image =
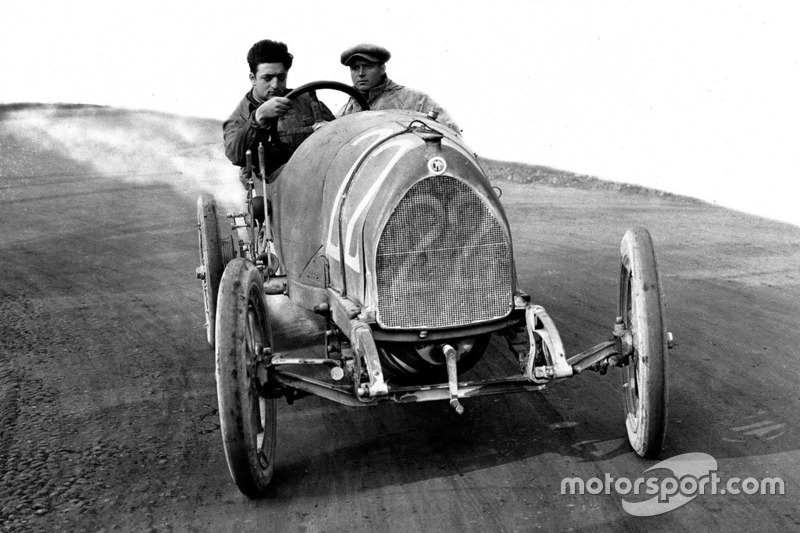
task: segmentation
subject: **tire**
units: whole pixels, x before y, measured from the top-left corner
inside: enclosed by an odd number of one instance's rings
[[[217,295],[224,267],[221,244],[218,227],[216,203],[214,197],[208,194],[203,194],[198,198],[197,207],[197,220],[200,258],[203,275],[201,276],[205,315],[205,324],[208,343],[212,348],[215,344],[215,323],[217,299]]]
[[[657,265],[650,235],[646,229],[638,227],[627,230],[622,240],[618,316],[622,317],[625,326],[632,334],[633,351],[627,366],[623,367],[623,400],[626,426],[629,442],[639,456],[653,458],[661,451],[666,433],[668,410],[667,361],[667,337],[663,315],[663,293],[658,274]]]
[[[239,258],[231,261],[225,269],[220,285],[216,325],[216,379],[221,431],[226,458],[231,476],[240,491],[250,498],[258,498],[264,495],[273,474],[276,438],[276,416],[274,399],[263,398],[259,393],[258,375],[265,376],[257,361],[258,347],[271,348],[271,340],[263,291],[263,279],[256,267],[249,261]]]

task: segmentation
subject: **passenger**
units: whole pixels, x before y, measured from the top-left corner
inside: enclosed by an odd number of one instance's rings
[[[389,79],[386,73],[386,62],[390,59],[391,55],[387,49],[377,45],[364,43],[357,45],[346,50],[341,54],[340,59],[342,64],[349,67],[354,88],[363,94],[369,103],[371,110],[400,109],[416,111],[426,113],[433,111],[438,113],[438,121],[446,125],[458,133],[462,132],[457,125],[444,110],[444,109],[425,93],[398,84]],[[338,112],[336,116],[344,116],[361,110],[361,106],[351,97],[343,108]]]
[[[249,78],[252,86],[223,125],[223,133],[226,155],[233,164],[240,167],[240,179],[244,185],[248,179],[246,168],[246,152],[251,149],[253,170],[258,170],[258,148],[260,142],[264,145],[266,172],[268,176],[285,163],[301,143],[322,124],[335,118],[328,108],[317,100],[313,93],[304,94],[293,101],[283,96],[288,93],[287,84],[288,73],[293,63],[293,58],[284,43],[270,40],[261,40],[253,45],[248,52],[247,59],[250,71]],[[263,199],[260,210],[258,218],[263,222]],[[256,193],[260,192],[260,187],[256,187]]]

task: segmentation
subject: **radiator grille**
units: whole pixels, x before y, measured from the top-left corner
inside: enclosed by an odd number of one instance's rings
[[[415,185],[398,204],[383,231],[376,255],[379,323],[386,328],[438,328],[459,326],[504,317],[511,309],[512,268],[509,248],[502,227],[484,203],[468,186],[451,177],[440,176],[424,180]]]

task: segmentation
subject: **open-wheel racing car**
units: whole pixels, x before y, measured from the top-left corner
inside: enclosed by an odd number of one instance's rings
[[[208,341],[215,349],[220,425],[229,470],[236,485],[248,498],[263,495],[273,475],[276,440],[275,400],[284,396],[289,402],[311,394],[351,406],[370,406],[382,402],[448,401],[461,414],[463,399],[474,396],[539,390],[589,369],[605,373],[609,367],[621,367],[625,424],[630,445],[641,456],[652,457],[661,450],[667,423],[667,350],[671,340],[663,319],[663,295],[650,236],[644,228],[629,229],[622,238],[618,314],[609,320],[609,340],[568,358],[551,317],[518,287],[509,224],[499,198],[474,155],[458,135],[437,121],[435,115],[404,111],[369,111],[366,101],[350,87],[334,82],[313,82],[291,92],[288,97],[323,88],[341,90],[358,99],[364,111],[331,121],[303,142],[274,180],[264,174],[263,155],[250,154],[249,164],[261,179],[249,181],[246,212],[228,214],[238,238],[220,231],[215,198],[205,193],[197,200],[201,265],[197,273],[203,285]],[[487,380],[459,381],[459,376],[480,361],[493,334],[503,337],[520,372]],[[263,224],[255,221],[253,197],[258,191],[268,200]]]

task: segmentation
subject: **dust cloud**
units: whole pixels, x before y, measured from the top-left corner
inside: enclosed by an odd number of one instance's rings
[[[87,167],[97,173],[96,179],[109,179],[142,185],[167,184],[180,193],[194,199],[202,192],[213,193],[221,207],[227,211],[241,208],[243,195],[236,168],[225,158],[220,121],[176,116],[149,111],[134,111],[99,107],[32,106],[3,113],[0,123],[0,141],[4,146],[0,174],[7,178],[38,177],[45,184],[55,182],[67,187],[71,177],[85,180]],[[43,167],[40,160],[36,166],[24,163],[28,152],[41,153],[43,148],[53,162],[46,176],[27,176],[26,172]]]

